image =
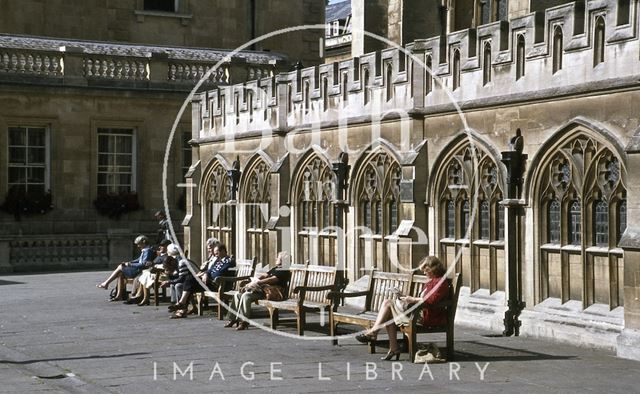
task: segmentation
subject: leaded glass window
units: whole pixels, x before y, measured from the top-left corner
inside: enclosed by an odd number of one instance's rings
[[[447,203],[447,213],[446,211],[447,227],[446,225],[447,230],[446,234],[447,238],[455,238],[455,205],[453,201],[449,200]]]
[[[363,202],[363,210],[364,224],[367,229],[371,229],[372,224],[371,209],[371,203],[370,201],[367,201]]]
[[[389,228],[389,234],[393,233],[397,228],[398,226],[398,205],[395,199],[392,199],[389,203],[389,221],[390,219]]]
[[[582,238],[581,213],[581,209],[579,201],[575,200],[570,204],[569,217],[569,242],[574,245],[580,245]]]
[[[595,244],[599,246],[608,246],[609,236],[609,207],[606,201],[599,200],[595,202],[594,216],[595,236]]]
[[[465,200],[462,205],[461,226],[461,238],[468,238],[469,222],[470,211],[469,210],[469,201]]]
[[[376,207],[376,214],[375,229],[375,233],[378,234],[382,234],[383,213],[381,201],[377,201],[375,205]]]
[[[561,208],[560,203],[556,200],[552,200],[549,205],[548,212],[548,242],[553,243],[560,243],[561,229]]]
[[[489,203],[486,201],[482,201],[480,205],[480,238],[487,241],[490,237],[490,216]]]
[[[498,240],[504,240],[504,230],[505,226],[504,219],[504,212],[505,210],[503,206],[502,206],[498,203],[496,203],[497,219],[498,217],[497,224],[497,232],[496,230]]]

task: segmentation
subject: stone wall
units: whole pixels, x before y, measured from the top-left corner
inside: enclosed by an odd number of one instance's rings
[[[34,36],[158,45],[233,49],[247,43],[252,37],[250,2],[221,0],[182,0],[176,13],[144,11],[143,0],[73,0],[62,2],[31,0],[0,0],[0,8],[4,11],[0,15],[0,33],[21,34]],[[257,36],[285,27],[307,24],[324,24],[324,8],[320,1],[279,0],[255,1],[255,27],[252,32]],[[323,35],[322,29],[299,34],[290,34],[283,38],[262,43],[255,49],[286,53],[293,58],[302,60],[308,65],[320,63],[318,41]]]

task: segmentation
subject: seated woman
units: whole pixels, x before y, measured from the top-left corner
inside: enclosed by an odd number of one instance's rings
[[[109,285],[113,280],[118,279],[118,290],[116,295],[110,301],[114,301],[122,300],[125,295],[125,280],[128,278],[134,278],[148,265],[150,266],[153,259],[153,249],[149,243],[149,239],[144,235],[140,235],[133,241],[141,251],[140,255],[137,259],[127,262],[121,262],[118,266],[105,281],[96,285],[96,287],[107,290]]]
[[[167,247],[172,243],[166,239],[161,241],[158,245],[157,255],[153,261],[153,266],[148,269],[143,270],[143,271],[137,279],[139,283],[136,293],[128,300],[124,303],[131,304],[135,303],[139,306],[147,305],[149,302],[149,290],[155,283],[157,274],[163,271],[164,264],[167,259],[174,259],[167,255]]]
[[[422,325],[427,327],[443,325],[447,323],[447,317],[446,310],[435,305],[449,298],[449,279],[442,278],[447,271],[441,261],[436,256],[427,256],[420,264],[418,269],[431,279],[425,283],[419,297],[399,296],[399,300],[410,305],[422,303]],[[381,359],[389,361],[394,357],[398,360],[400,352],[397,340],[397,325],[407,325],[411,322],[407,312],[400,310],[394,301],[388,299],[383,302],[374,325],[367,333],[358,335],[354,338],[362,343],[368,343],[376,340],[378,331],[384,326],[389,336],[389,353]],[[389,321],[393,318],[393,322]]]
[[[244,330],[248,328],[248,320],[251,316],[251,306],[255,301],[266,298],[265,292],[261,288],[266,285],[287,287],[290,277],[290,272],[287,268],[290,262],[290,255],[286,252],[280,252],[277,256],[275,266],[267,272],[254,277],[251,282],[243,287],[242,291],[235,294],[229,306],[229,310],[227,314],[228,322],[224,327],[232,327],[238,324],[237,330]]]

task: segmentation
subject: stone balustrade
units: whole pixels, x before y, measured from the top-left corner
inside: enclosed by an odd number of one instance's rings
[[[30,238],[26,240],[13,240],[9,242],[10,256],[9,260],[12,266],[22,268],[47,266],[72,268],[76,265],[101,267],[105,267],[109,261],[109,240],[104,238],[90,238],[78,236],[66,236],[58,238]]]
[[[62,76],[62,54],[53,52],[35,52],[11,49],[0,48],[0,73],[6,73],[27,74],[47,76]]]
[[[200,63],[171,62],[169,65],[169,72],[168,79],[171,81],[187,82],[196,83],[201,79],[202,79],[208,70],[213,65]],[[207,79],[206,83],[219,84],[225,85],[230,83],[229,64],[223,64],[211,73]]]
[[[0,34],[0,80],[8,82],[53,83],[39,77],[54,77],[67,86],[90,86],[97,83],[101,88],[109,87],[111,80],[116,88],[144,89],[152,87],[156,89],[168,88],[172,90],[189,90],[205,75],[209,68],[219,63],[219,67],[213,71],[204,83],[207,86],[227,85],[236,82],[272,75],[288,67],[288,61],[284,56],[269,52],[243,51],[230,56],[231,51],[199,48],[165,47],[146,45],[133,45],[75,40],[68,40]]]
[[[84,76],[88,78],[97,78],[123,80],[135,80],[137,81],[149,79],[149,60],[145,58],[129,58],[100,56],[83,57],[83,62]]]

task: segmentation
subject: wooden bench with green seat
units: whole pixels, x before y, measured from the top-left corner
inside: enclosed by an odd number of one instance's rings
[[[372,328],[376,320],[379,311],[384,300],[391,297],[393,289],[396,288],[403,294],[408,294],[411,287],[412,274],[390,273],[375,270],[371,273],[367,290],[358,292],[330,292],[329,295],[332,299],[333,303],[333,307],[329,309],[329,313],[330,335],[335,338],[336,334],[337,324],[342,323],[351,324],[360,326],[367,330]],[[340,300],[354,297],[366,297],[363,309],[346,306],[339,307]],[[369,342],[369,349],[370,353],[375,353],[375,341]],[[337,345],[337,339],[334,339],[332,344]]]
[[[290,285],[290,295],[288,299],[281,301],[274,301],[262,300],[258,303],[268,308],[272,317],[272,329],[276,329],[278,323],[279,311],[284,310],[294,312],[296,316],[297,326],[297,334],[303,336],[306,324],[306,313],[313,312],[325,313],[331,308],[331,301],[327,297],[329,292],[335,290],[339,275],[336,267],[323,266],[317,265],[307,265],[301,286],[294,284],[293,279]]]

